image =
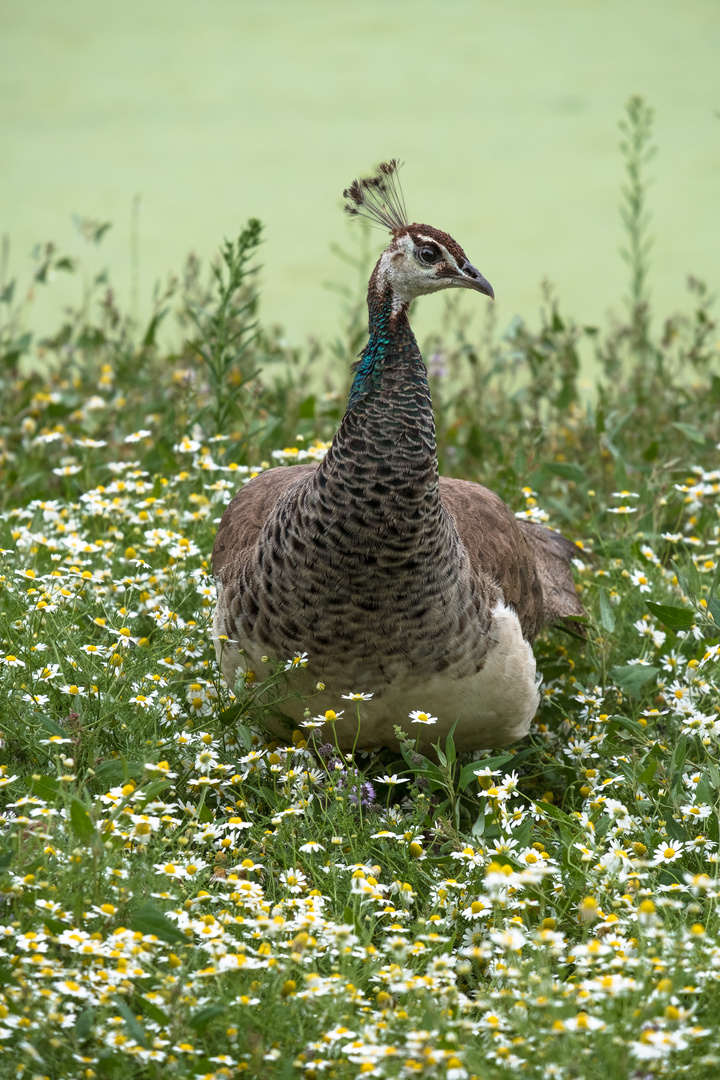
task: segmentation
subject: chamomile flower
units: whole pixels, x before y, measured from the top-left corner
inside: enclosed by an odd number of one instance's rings
[[[437,721],[438,718],[431,715],[425,712],[419,711],[414,711],[409,713],[409,717],[412,723],[416,723],[424,725],[434,725]]]

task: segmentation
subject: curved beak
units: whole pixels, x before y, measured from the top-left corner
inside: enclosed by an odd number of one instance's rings
[[[474,266],[467,261],[461,268],[462,273],[462,277],[458,279],[458,284],[463,287],[469,288],[480,292],[488,296],[494,300],[495,296],[492,286]]]

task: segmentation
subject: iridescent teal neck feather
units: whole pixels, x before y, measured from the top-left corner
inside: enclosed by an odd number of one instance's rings
[[[348,400],[348,409],[352,409],[356,402],[367,393],[379,389],[381,378],[381,370],[386,363],[392,363],[399,353],[405,352],[403,348],[398,350],[397,346],[411,344],[417,349],[416,341],[409,325],[405,311],[393,311],[393,297],[392,292],[389,288],[382,297],[370,293],[368,299],[369,321],[369,338],[355,369],[355,373]]]
[[[397,305],[390,288],[380,295],[375,291],[372,278],[368,296],[369,338],[357,364],[348,399],[348,410],[352,409],[360,398],[371,392],[380,390],[383,369],[398,363],[411,364],[421,382],[427,383],[425,371],[415,337],[410,327],[407,315],[408,304]]]

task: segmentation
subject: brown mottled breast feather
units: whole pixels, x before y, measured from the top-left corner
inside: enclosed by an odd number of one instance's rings
[[[224,569],[242,564],[258,539],[259,533],[282,496],[293,486],[302,482],[318,466],[311,464],[288,467],[279,467],[268,470],[250,481],[240,489],[225,509],[218,530],[212,552],[212,572],[215,577],[222,577]]]
[[[440,491],[442,503],[453,519],[472,566],[477,572],[491,578],[500,588],[506,603],[517,612],[526,639],[532,641],[541,626],[559,619],[585,615],[585,611],[575,591],[570,560],[584,553],[563,536],[532,522],[518,521],[500,497],[478,483],[440,477]],[[249,555],[266,520],[281,498],[291,487],[303,483],[318,466],[311,464],[271,469],[244,485],[226,508],[219,527],[212,554],[212,569],[215,577],[222,577],[226,566],[233,576]]]

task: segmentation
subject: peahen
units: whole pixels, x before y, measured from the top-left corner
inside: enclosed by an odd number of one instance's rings
[[[420,737],[421,751],[444,737],[457,720],[454,739],[460,751],[505,745],[525,735],[540,701],[532,642],[542,624],[585,613],[574,589],[570,561],[580,550],[561,535],[516,517],[496,494],[477,483],[439,477],[432,406],[426,370],[407,316],[413,298],[448,288],[468,288],[493,298],[493,289],[450,235],[423,224],[409,224],[394,159],[346,190],[347,211],[388,228],[393,238],[372,272],[368,286],[369,340],[356,367],[345,416],[321,464],[271,468],[246,484],[224,510],[211,562],[219,589],[213,629],[223,676],[233,686],[238,668],[260,674],[263,655],[283,659],[307,651],[310,666],[292,672],[292,685],[312,691],[320,679],[326,687],[311,701],[315,714],[334,710],[339,718],[320,733],[343,747],[397,746],[395,724]],[[303,720],[305,701],[287,700],[282,711],[297,722]],[[411,725],[409,713],[420,710],[439,718],[434,726]],[[359,704],[361,720],[359,731],[355,702],[340,701],[345,692],[373,693]]]

